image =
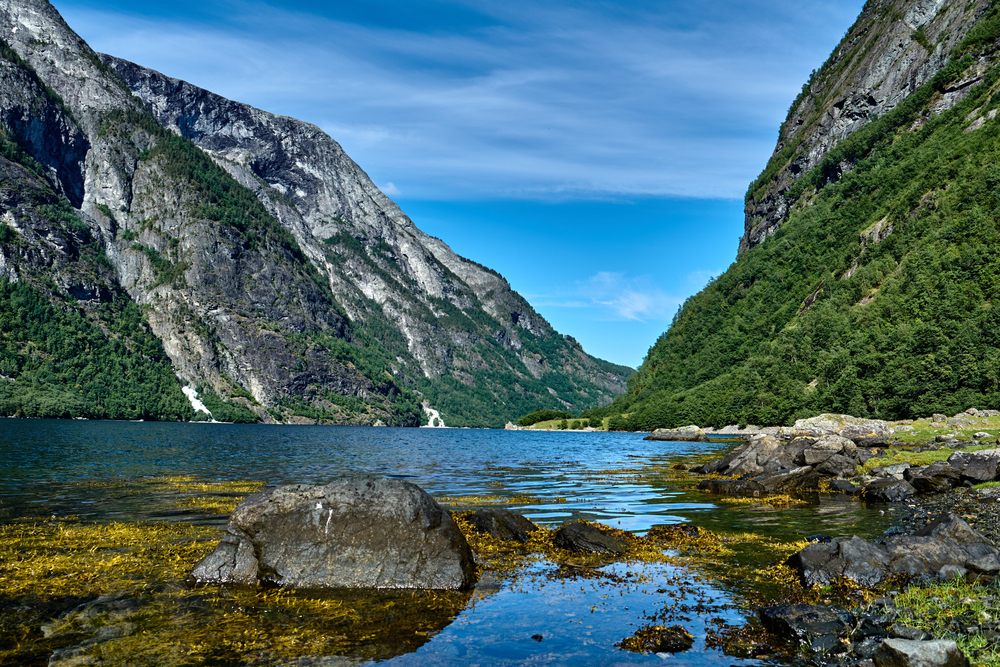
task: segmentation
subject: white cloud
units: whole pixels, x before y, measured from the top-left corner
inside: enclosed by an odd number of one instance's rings
[[[777,125],[810,69],[820,64],[861,6],[861,0],[767,0],[757,3],[669,3],[630,5],[506,2],[468,3],[493,21],[489,28],[419,31],[341,21],[241,0],[231,2],[229,23],[148,19],[96,9],[85,0],[56,0],[72,26],[95,47],[255,106],[306,120],[327,129],[376,180],[407,173],[407,197],[435,199],[506,197],[575,198],[642,195],[723,198],[741,197],[747,184],[763,167],[774,145]]]
[[[397,197],[402,196],[402,193],[392,181],[384,183],[386,184],[379,186],[379,189],[385,194],[390,197]]]
[[[561,290],[563,294],[552,297],[540,297],[536,304],[541,307],[584,308],[593,310],[596,320],[628,320],[635,321],[662,320],[669,321],[683,300],[656,287],[648,277],[627,277],[624,273],[601,271],[582,281],[578,281],[571,287]]]

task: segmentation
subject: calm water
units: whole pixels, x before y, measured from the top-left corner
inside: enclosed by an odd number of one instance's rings
[[[269,484],[324,483],[341,476],[362,474],[401,478],[415,483],[454,508],[475,507],[486,498],[515,500],[508,505],[539,523],[558,525],[579,517],[642,533],[655,525],[683,522],[722,531],[756,531],[791,539],[822,532],[831,536],[874,535],[883,531],[891,520],[846,499],[827,496],[810,505],[778,511],[718,506],[700,492],[679,487],[660,474],[671,465],[725,450],[728,445],[646,442],[640,434],[421,429],[14,420],[0,420],[0,523],[31,516],[72,515],[95,520],[158,520],[221,523],[226,519],[178,510],[165,498],[116,495],[98,483],[125,478],[184,475],[206,480],[262,480]],[[726,608],[730,592],[681,568],[650,565],[640,578],[625,565],[608,566],[600,576],[584,580],[554,576],[555,564],[543,562],[524,574],[519,583],[479,597],[443,630],[414,652],[393,658],[393,664],[631,664],[662,661],[659,657],[623,653],[612,646],[675,601],[678,589],[688,598],[713,600],[718,616],[737,624],[741,610]],[[706,618],[689,613],[681,623],[697,637],[694,649],[669,659],[687,665],[753,664],[704,648]]]

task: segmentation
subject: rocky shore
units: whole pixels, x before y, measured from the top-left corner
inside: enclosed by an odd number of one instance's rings
[[[981,427],[999,413],[971,410],[951,418],[935,414],[927,424],[953,431],[915,442],[903,442],[896,434],[913,432],[912,425],[859,419],[843,415],[823,415],[782,428],[758,429],[727,455],[690,470],[707,477],[697,487],[710,493],[740,496],[826,492],[850,494],[893,515],[897,522],[880,539],[809,537],[811,544],[787,559],[804,589],[821,590],[845,583],[883,596],[849,609],[823,604],[761,606],[758,618],[774,643],[788,647],[812,664],[863,667],[958,667],[969,664],[993,664],[995,648],[1000,641],[1000,549],[1000,453],[993,433],[979,429],[970,437],[958,438],[962,429]],[[897,587],[920,583],[930,592],[927,608],[919,613],[896,606]],[[683,430],[686,441],[708,437],[715,432],[689,427]],[[955,601],[944,601],[939,590],[965,587]],[[945,620],[933,622],[921,615],[942,614]]]

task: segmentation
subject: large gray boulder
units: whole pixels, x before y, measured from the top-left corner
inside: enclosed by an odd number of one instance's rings
[[[874,653],[873,658],[876,667],[968,667],[970,662],[954,641],[944,640],[921,641],[902,639],[885,639]]]
[[[716,472],[729,475],[760,474],[794,467],[791,460],[783,450],[781,443],[775,436],[765,434],[753,437],[750,441],[736,448],[728,455],[722,459],[712,464],[707,464],[705,472]]]
[[[645,437],[644,440],[657,441],[703,442],[708,442],[708,439],[703,429],[695,425],[690,425],[673,429],[656,429],[650,435]]]
[[[849,458],[856,459],[858,449],[856,444],[850,439],[837,435],[828,435],[820,438],[815,442],[804,449],[802,456],[805,465],[815,466],[822,463],[834,455],[841,455]]]
[[[866,502],[887,503],[901,502],[916,494],[916,489],[909,483],[904,480],[891,478],[874,480],[866,485],[861,492],[861,496]]]
[[[218,547],[195,566],[188,579],[193,583],[269,584],[306,588],[368,587],[373,588],[465,589],[475,584],[474,563],[470,547],[449,514],[418,486],[400,480],[352,478],[335,481],[324,486],[298,485],[278,487],[247,497],[230,517],[226,535]]]
[[[962,484],[961,473],[946,461],[937,461],[929,465],[918,468],[911,468],[905,471],[904,475],[911,485],[921,494],[930,493],[942,493]]]
[[[958,474],[962,482],[968,482],[975,484],[996,480],[998,476],[998,468],[1000,468],[1000,448],[973,452],[956,452],[949,457],[947,462]]]
[[[818,585],[823,586],[842,576],[868,587],[875,586],[885,578],[890,562],[888,555],[880,547],[855,535],[850,540],[836,539],[829,542],[812,544],[788,558],[787,564],[797,571],[804,586]]]
[[[760,485],[770,494],[785,494],[818,489],[821,476],[815,469],[809,466],[802,466],[789,470],[784,470],[772,473],[760,475],[749,482],[754,482]]]

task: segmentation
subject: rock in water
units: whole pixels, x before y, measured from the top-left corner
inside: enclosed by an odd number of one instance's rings
[[[355,587],[443,589],[463,589],[474,585],[474,562],[470,548],[449,513],[416,485],[398,480],[348,478],[325,485],[297,485],[278,487],[250,496],[240,504],[230,518],[226,536],[217,548],[195,566],[188,580],[193,583],[269,584],[307,588]]]
[[[527,518],[504,509],[492,508],[481,508],[468,517],[469,523],[479,531],[483,532],[503,541],[515,541],[525,543],[529,540],[529,534],[537,530],[537,526]]]
[[[902,639],[886,639],[875,652],[873,659],[877,667],[968,667],[969,661],[953,640],[918,641]]]
[[[627,638],[616,644],[618,648],[636,653],[677,653],[690,649],[694,643],[694,637],[683,626],[675,625],[670,627],[650,626],[641,628],[631,637]]]
[[[804,643],[814,637],[829,635],[836,637],[846,637],[854,627],[855,619],[849,612],[823,605],[796,604],[787,606],[772,606],[760,608],[758,613],[764,626],[775,635],[787,641]]]
[[[582,522],[578,522],[563,526],[556,532],[554,543],[557,547],[583,553],[593,553],[624,554],[627,548],[615,536],[608,532]]]

